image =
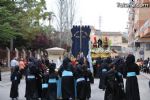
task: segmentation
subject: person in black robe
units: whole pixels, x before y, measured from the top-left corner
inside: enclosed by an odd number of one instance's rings
[[[93,72],[94,76],[95,79],[97,71],[96,68],[97,70],[96,65],[96,60],[97,62],[96,58],[93,58],[92,61],[93,68],[94,74]]]
[[[116,59],[109,65],[110,69],[106,74],[105,82],[106,86],[106,88],[104,100],[126,100],[125,95],[124,89],[123,74],[124,61],[122,59],[118,58]]]
[[[2,81],[1,74],[1,65],[0,68],[0,81]]]
[[[115,100],[115,93],[114,95],[115,91],[116,83],[115,78],[116,80],[115,75],[115,69],[114,65],[110,65],[109,67],[111,67],[109,71],[107,71],[105,79],[105,91],[104,100]]]
[[[95,78],[99,78],[99,73],[100,75],[99,71],[102,63],[102,59],[100,57],[96,59],[96,65],[95,74]]]
[[[49,79],[49,73],[48,73],[48,69],[47,68],[49,64],[48,62],[46,66],[41,66],[42,67],[41,70],[42,70],[42,74],[41,75],[42,75],[42,91],[41,91],[41,100],[50,100],[48,99],[48,79]],[[47,66],[47,67],[46,67]]]
[[[42,79],[42,89],[41,96],[41,100],[49,100],[48,97],[47,92],[48,94],[48,75],[44,73],[43,72]]]
[[[47,94],[48,96],[48,100],[56,100],[57,98],[57,84],[58,76],[56,72],[55,71],[56,65],[55,64],[51,64],[49,68],[49,73],[48,86],[48,90]]]
[[[35,59],[34,64],[35,62],[36,73],[35,74],[36,78],[36,82],[38,91],[38,98],[42,98],[42,84],[43,76],[45,78],[46,76],[45,77],[47,66],[46,68],[45,61],[44,59],[40,60]],[[44,80],[45,80],[45,79],[44,79]]]
[[[116,75],[117,83],[117,87],[116,91],[117,97],[118,100],[125,100],[125,94],[124,85],[123,78],[124,74],[123,76],[124,72],[122,71],[124,71],[125,63],[122,58],[117,58],[119,59],[116,59],[114,63],[115,65],[115,70],[117,71]]]
[[[86,81],[84,75],[84,67],[83,64],[82,66],[80,62],[76,67],[77,67],[76,70],[75,76],[76,78],[76,86],[77,92],[76,90],[77,94],[77,99],[80,100],[85,100],[86,98]]]
[[[106,72],[109,70],[108,65],[106,61],[105,59],[101,65],[100,69],[99,70],[99,76],[100,80],[99,85],[99,89],[101,89],[105,90],[106,86],[105,87],[105,82]]]
[[[84,66],[83,64],[83,69],[84,75],[86,82],[85,81],[86,86],[85,90],[86,94],[86,99],[90,100],[89,99],[91,98],[91,84],[93,79],[92,72],[91,73],[89,63],[86,59]]]
[[[25,94],[26,100],[37,100],[39,96],[38,95],[38,89],[36,77],[37,77],[36,74],[37,76],[37,71],[36,66],[34,62],[34,59],[33,58],[29,58],[29,62],[26,68],[26,90]]]
[[[63,63],[58,72],[62,80],[61,81],[61,86],[62,96],[63,100],[74,100],[75,98],[75,87],[74,82],[75,84],[74,79],[74,70],[72,64],[71,65],[71,60],[69,58],[65,58],[63,61]]]
[[[139,75],[139,68],[137,64],[135,62],[135,56],[131,54],[129,54],[126,59],[125,75],[126,79],[126,85],[125,89],[126,93],[126,100],[140,100],[140,96],[139,91],[138,81],[136,75]]]
[[[13,100],[18,100],[19,93],[18,92],[18,87],[20,83],[21,75],[20,70],[19,72],[19,67],[15,67],[14,71],[11,75],[11,80],[12,84],[11,85],[10,96],[12,99]]]
[[[118,71],[117,70],[117,63],[115,62],[113,62],[110,66],[111,69],[106,73],[105,83],[106,85],[105,95],[104,100],[125,100],[124,90],[123,79],[122,74]]]

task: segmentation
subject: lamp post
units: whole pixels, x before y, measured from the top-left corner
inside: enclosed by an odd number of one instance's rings
[[[61,14],[60,19],[60,32],[59,36],[60,40],[60,44],[59,44],[61,48],[62,44],[61,41],[62,43],[62,35],[61,35],[63,31],[63,17],[64,11],[63,13],[64,5],[64,0],[60,0],[60,16]]]

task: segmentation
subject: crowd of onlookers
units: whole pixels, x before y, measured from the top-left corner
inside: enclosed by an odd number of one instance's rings
[[[150,58],[148,58],[144,60],[142,59],[137,59],[136,64],[140,67],[140,71],[144,72],[145,73],[149,73],[150,75]]]

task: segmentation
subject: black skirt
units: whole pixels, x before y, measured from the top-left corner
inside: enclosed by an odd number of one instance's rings
[[[125,100],[125,95],[124,90],[120,84],[121,83],[116,82],[118,81],[112,80],[114,81],[106,81],[108,82],[107,85],[105,93],[105,98],[104,96],[105,99],[103,100]]]
[[[99,89],[105,89],[106,88],[105,81],[105,75],[101,75],[103,76],[100,76],[99,87]]]
[[[57,84],[55,83],[49,83],[48,86],[48,100],[56,100],[57,98]]]
[[[89,98],[87,99],[91,98],[91,86],[90,82],[87,81],[86,84],[86,91],[85,89],[86,93],[86,98]]]
[[[36,81],[36,79],[27,79],[26,82],[26,88],[25,97],[28,98],[37,99],[39,97],[38,94],[38,89]]]
[[[74,100],[75,96],[75,93],[74,80],[73,76],[66,76],[62,77],[62,82],[61,80],[62,87],[61,85],[62,94],[62,98],[65,100],[66,99],[73,98]]]
[[[139,89],[137,78],[136,76],[131,76],[133,77],[127,77],[126,84],[126,100],[140,100]]]
[[[77,98],[80,100],[86,100],[86,91],[87,93],[86,88],[86,81],[80,81],[82,82],[77,82]]]

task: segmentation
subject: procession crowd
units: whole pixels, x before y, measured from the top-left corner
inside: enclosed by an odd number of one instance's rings
[[[12,83],[10,92],[10,96],[13,100],[17,100],[19,95],[18,90],[18,86],[22,78],[25,78],[26,86],[25,90],[25,94],[26,100],[55,100],[59,99],[64,100],[89,100],[91,97],[91,84],[94,83],[94,79],[92,71],[90,70],[90,66],[89,62],[85,57],[81,56],[76,59],[72,59],[68,57],[64,58],[60,67],[56,67],[55,63],[50,61],[46,58],[39,60],[33,57],[30,58],[25,61],[22,59],[18,62],[15,57],[11,62],[11,79]],[[135,63],[135,59],[134,55],[129,54],[126,59],[119,58],[112,59],[108,57],[109,58],[100,58],[96,59],[96,70],[94,70],[95,75],[97,75],[100,79],[99,85],[99,89],[100,89],[104,90],[105,94],[104,96],[104,100],[140,100],[139,88],[137,78],[136,76],[139,75],[140,67]],[[126,85],[124,85],[123,78],[127,79],[126,80]]]
[[[139,75],[140,67],[135,63],[135,59],[134,55],[130,54],[125,58],[127,59],[122,58],[118,58],[120,57],[114,59],[108,58],[103,60],[99,59],[98,58],[95,64],[95,65],[97,69],[94,71],[96,71],[95,75],[97,78],[97,75],[100,79],[99,86],[99,88],[105,91],[104,100],[140,100],[139,88],[137,78],[136,76]],[[126,79],[126,83],[125,84],[124,79]],[[97,72],[97,70],[98,70],[100,71]]]
[[[18,86],[22,77],[25,77],[26,82],[26,86],[25,93],[26,100],[39,100],[39,98],[42,100],[55,100],[59,99],[68,100],[73,100],[76,98],[80,100],[85,100],[90,98],[91,96],[91,90],[90,81],[92,78],[92,74],[90,70],[89,69],[89,65],[88,61],[84,58],[83,57],[77,60],[77,61],[69,59],[68,57],[64,58],[60,67],[58,68],[57,68],[55,63],[54,62],[50,62],[47,58],[40,60],[35,59],[37,58],[32,57],[27,60],[28,61],[23,62],[23,58],[18,62],[15,57],[11,62],[11,72],[12,72],[11,76],[12,86],[11,84],[10,96],[12,100],[16,100],[19,95],[18,90]]]

